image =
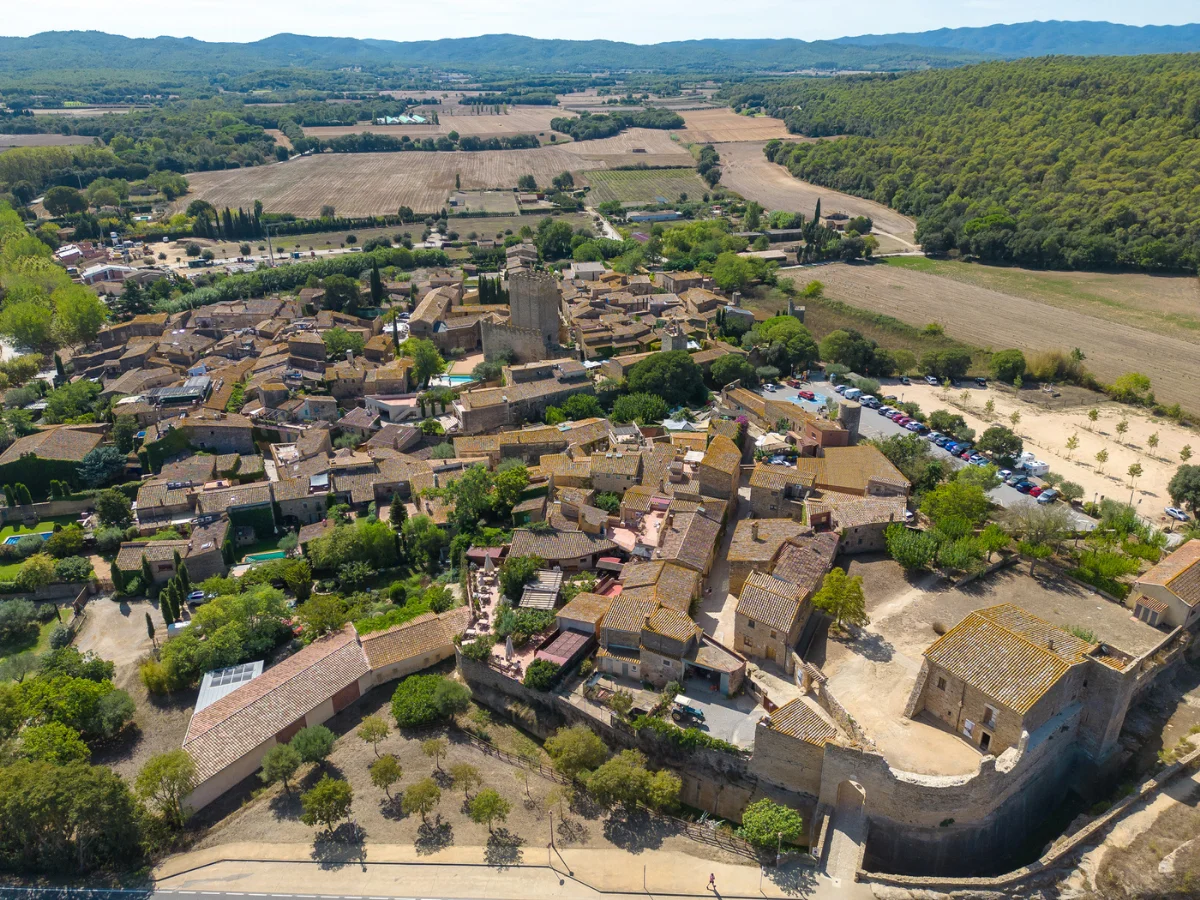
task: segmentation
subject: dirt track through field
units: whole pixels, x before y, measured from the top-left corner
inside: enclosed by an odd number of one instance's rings
[[[934,322],[941,323],[950,337],[995,351],[1014,347],[1027,353],[1033,351],[1082,349],[1086,355],[1086,365],[1101,381],[1110,382],[1126,372],[1137,371],[1149,376],[1158,401],[1193,407],[1200,383],[1200,336],[1181,329],[1175,336],[1163,336],[1135,327],[1119,325],[1091,316],[946,278],[880,264],[834,264],[809,271],[825,285],[827,296],[854,306],[888,315],[918,327]]]
[[[769,162],[763,154],[764,141],[723,143],[718,148],[723,168],[721,183],[746,198],[754,200],[770,210],[784,210],[812,215],[818,198],[825,213],[840,210],[852,216],[867,215],[873,219],[876,229],[910,243],[914,240],[915,222],[881,204],[835,191],[793,178],[784,168]],[[797,135],[789,140],[802,140]]]

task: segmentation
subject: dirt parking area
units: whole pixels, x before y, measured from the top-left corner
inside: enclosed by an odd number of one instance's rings
[[[300,822],[300,794],[317,782],[324,773],[349,780],[354,792],[352,817],[358,831],[346,822],[337,833],[341,839],[384,844],[414,844],[419,854],[426,855],[451,846],[486,847],[485,859],[496,865],[516,865],[537,853],[543,860],[552,818],[559,846],[622,849],[634,853],[657,849],[674,850],[705,859],[739,862],[739,858],[681,836],[663,822],[647,816],[609,817],[583,799],[564,815],[546,797],[555,782],[536,773],[512,765],[477,748],[456,731],[428,731],[401,734],[394,729],[379,746],[379,753],[396,755],[404,772],[401,780],[392,790],[392,800],[371,783],[368,767],[375,758],[373,748],[354,733],[364,716],[377,713],[391,721],[389,706],[395,683],[381,686],[325,724],[340,736],[326,766],[306,772],[288,794],[278,785],[262,790],[239,806],[246,796],[233,792],[200,816],[213,823],[196,846],[201,848],[239,841],[260,841],[270,843],[313,843],[317,830]],[[487,826],[469,820],[463,790],[456,788],[446,770],[459,763],[469,763],[479,771],[485,787],[497,790],[513,807],[507,821],[495,823],[495,835],[489,835]],[[440,804],[427,820],[403,813],[401,799],[405,788],[432,775],[442,789]],[[438,736],[447,737],[450,746],[439,771],[421,749],[421,741]],[[494,722],[486,727],[491,741],[502,747],[511,745],[519,732],[510,725]],[[318,841],[313,853],[320,853],[325,842]]]
[[[156,604],[143,600],[116,602],[102,596],[92,600],[87,607],[85,623],[73,645],[82,652],[92,652],[115,663],[114,684],[130,694],[136,706],[134,721],[116,741],[93,750],[92,762],[109,766],[126,778],[134,777],[148,758],[156,754],[178,749],[181,745],[196,701],[197,690],[189,690],[164,698],[151,697],[141,683],[138,673],[138,661],[153,649],[144,618],[148,612],[156,630],[156,639],[161,643],[165,638],[165,626]]]
[[[1068,580],[1045,572],[1033,578],[1021,563],[955,590],[936,574],[907,579],[896,563],[880,556],[841,559],[849,575],[862,575],[870,624],[853,640],[818,640],[808,658],[822,667],[829,680],[828,689],[860,724],[895,768],[926,774],[963,774],[976,771],[981,753],[960,737],[926,721],[904,719],[903,713],[923,660],[923,653],[939,636],[934,623],[942,630],[952,627],[976,609],[1011,602],[1062,628],[1078,627],[1093,631],[1098,639],[1135,656],[1147,652],[1166,635],[1133,618],[1128,610]]]

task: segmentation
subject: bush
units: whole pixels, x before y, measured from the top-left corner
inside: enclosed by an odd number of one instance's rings
[[[632,721],[632,727],[637,731],[648,728],[680,749],[709,749],[741,756],[743,751],[732,743],[713,737],[695,728],[682,729],[665,719],[648,716],[640,716]]]
[[[65,648],[71,643],[72,637],[72,632],[66,626],[59,624],[51,631],[49,638],[49,644],[52,649],[56,650]]]
[[[169,674],[163,664],[155,659],[151,658],[143,661],[139,666],[139,677],[149,693],[156,695],[164,695],[170,692],[171,687]]]
[[[15,545],[17,552],[22,558],[30,556],[39,552],[46,547],[46,542],[40,537],[36,535],[27,535],[20,538]]]
[[[447,679],[438,675],[410,675],[398,685],[392,699],[392,712],[398,726],[402,728],[414,728],[435,723],[443,718],[443,713],[437,702],[438,688]]]
[[[92,566],[88,559],[78,556],[72,556],[55,561],[54,565],[55,579],[60,582],[74,582],[87,580],[92,572]]]
[[[552,686],[561,668],[559,664],[543,659],[536,659],[527,667],[523,682],[524,686],[540,691],[548,691]]]
[[[485,662],[490,656],[497,639],[490,635],[486,635],[475,638],[472,642],[461,644],[461,654],[468,659],[478,662]]]

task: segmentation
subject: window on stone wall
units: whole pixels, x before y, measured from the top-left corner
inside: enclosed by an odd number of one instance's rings
[[[943,677],[939,677],[937,681],[937,686],[939,690],[945,690],[947,685],[946,679]]]

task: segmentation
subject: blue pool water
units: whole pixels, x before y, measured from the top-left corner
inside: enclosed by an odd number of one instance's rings
[[[16,545],[22,538],[33,536],[39,537],[43,540],[47,540],[51,536],[52,532],[45,532],[41,533],[32,533],[8,536],[4,541],[4,545]]]
[[[469,375],[442,375],[430,380],[430,385],[455,386],[468,383],[476,379]]]

